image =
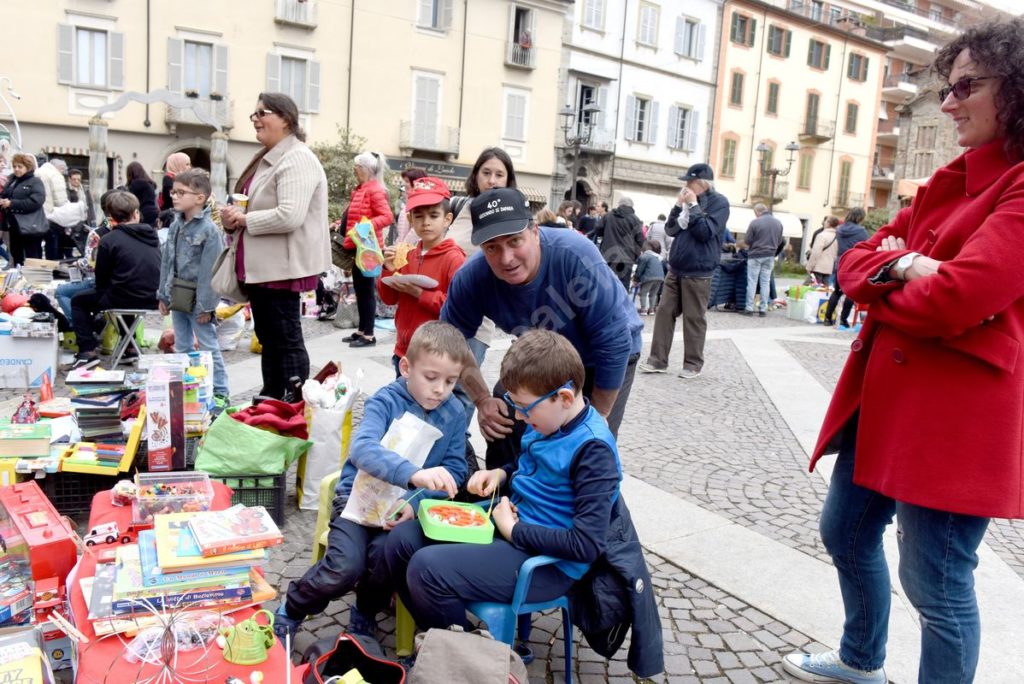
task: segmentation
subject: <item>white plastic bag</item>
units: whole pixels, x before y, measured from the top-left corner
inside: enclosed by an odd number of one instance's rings
[[[382,527],[388,512],[399,498],[406,494],[406,489],[373,477],[361,470],[356,475],[350,495],[341,516],[368,527]],[[388,450],[393,451],[417,466],[422,466],[435,442],[442,436],[442,432],[407,411],[400,419],[393,421],[380,443]]]
[[[236,349],[240,339],[245,329],[246,321],[245,323],[244,309],[241,309],[233,315],[226,318],[219,322],[217,329],[218,344],[222,351],[232,351]]]
[[[329,386],[325,387],[313,379],[306,380],[302,390],[310,425],[309,438],[313,443],[304,457],[300,489],[298,493],[299,508],[303,510],[318,510],[320,487],[323,478],[340,469],[351,435],[351,412],[360,392],[359,388],[363,375],[361,368],[356,374],[356,379],[354,384],[343,374],[328,381]],[[342,386],[346,389],[342,395],[334,389]]]

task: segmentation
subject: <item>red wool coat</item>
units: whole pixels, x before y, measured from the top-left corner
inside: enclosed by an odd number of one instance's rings
[[[936,173],[892,223],[844,254],[837,273],[844,292],[856,301],[871,305],[867,321],[854,343],[830,405],[810,463],[811,470],[822,454],[837,449],[842,427],[859,410],[854,482],[897,500],[935,509],[987,517],[1024,518],[1024,361],[1020,342],[1024,339],[1024,163],[1010,163],[999,140],[962,155]],[[871,283],[872,279],[903,252],[876,252],[875,247],[887,236],[903,236],[909,249],[943,262],[938,273],[909,282]]]
[[[383,247],[383,229],[394,222],[394,216],[390,206],[387,192],[381,183],[374,178],[372,178],[353,189],[347,215],[347,224],[344,230],[346,236],[342,246],[348,249],[357,249],[354,241],[347,235],[349,230],[364,217],[369,218],[373,225],[377,236],[378,244]]]

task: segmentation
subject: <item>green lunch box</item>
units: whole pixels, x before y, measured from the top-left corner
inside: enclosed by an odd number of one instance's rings
[[[475,504],[442,500],[422,500],[418,508],[418,518],[425,535],[429,538],[438,541],[484,544],[491,544],[494,534],[494,526],[487,513],[481,506]],[[459,526],[437,520],[436,515],[431,515],[431,510],[439,507],[446,507],[461,509],[471,515],[475,513],[482,517],[485,521],[484,525],[470,526]]]

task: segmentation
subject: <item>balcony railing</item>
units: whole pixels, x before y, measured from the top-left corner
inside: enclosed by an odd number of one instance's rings
[[[886,180],[890,181],[894,180],[894,168],[890,166],[874,165],[872,171],[872,176],[873,180]]]
[[[869,27],[867,30],[867,37],[883,42],[888,42],[899,41],[909,37],[931,42],[930,34],[926,30],[905,25],[885,27]]]
[[[935,15],[930,11],[919,9],[913,6],[909,2],[902,0],[880,0],[885,4],[930,20],[951,28],[956,28],[956,21],[948,19],[940,15]]]
[[[827,3],[823,5],[816,5],[807,0],[789,0],[787,6],[788,11],[828,26],[844,26],[851,24],[858,26],[864,26],[864,19],[860,13],[844,8],[838,13],[832,11],[833,5]]]
[[[590,138],[588,142],[581,145],[581,149],[593,153],[613,153],[615,146],[615,140],[614,131],[610,129],[598,127],[592,127],[590,130]]]
[[[833,208],[842,209],[847,209],[864,206],[865,197],[864,193],[849,192],[837,191],[833,205]]]
[[[909,74],[902,73],[894,74],[890,73],[883,78],[883,88],[898,88],[906,90],[910,90],[916,92],[918,88],[916,84],[912,80]]]
[[[821,143],[832,139],[835,134],[835,123],[823,121],[820,119],[812,119],[804,122],[800,129],[798,136],[802,142]]]
[[[213,119],[221,129],[229,129],[233,127],[233,102],[225,97],[219,100],[195,99],[196,109],[208,119]],[[166,109],[165,122],[172,129],[179,125],[189,125],[209,127],[213,127],[209,122],[204,120],[192,109],[181,109],[169,106]]]
[[[316,0],[276,0],[275,23],[311,29],[317,27],[317,7]]]
[[[772,184],[772,178],[769,176],[763,176],[755,179],[754,187],[751,194],[753,199],[766,201],[770,200],[772,204],[785,200],[788,196],[788,181],[776,181],[773,189]]]
[[[428,126],[412,121],[400,121],[400,148],[407,150],[415,150],[444,153],[450,155],[457,155],[459,151],[459,129],[448,126]]]
[[[536,48],[529,46],[524,46],[517,42],[509,41],[507,45],[505,64],[510,66],[528,69],[534,69],[536,60]]]

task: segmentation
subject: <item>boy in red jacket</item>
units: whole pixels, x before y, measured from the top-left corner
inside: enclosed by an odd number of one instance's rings
[[[406,208],[410,225],[421,241],[414,245],[398,245],[385,248],[382,278],[378,282],[378,290],[381,300],[388,305],[397,305],[395,324],[397,333],[393,359],[397,375],[399,360],[405,356],[409,341],[416,330],[424,323],[437,319],[446,300],[449,283],[466,259],[464,251],[451,239],[445,237],[454,217],[450,210],[450,190],[440,178],[425,177],[416,180],[408,195]]]

